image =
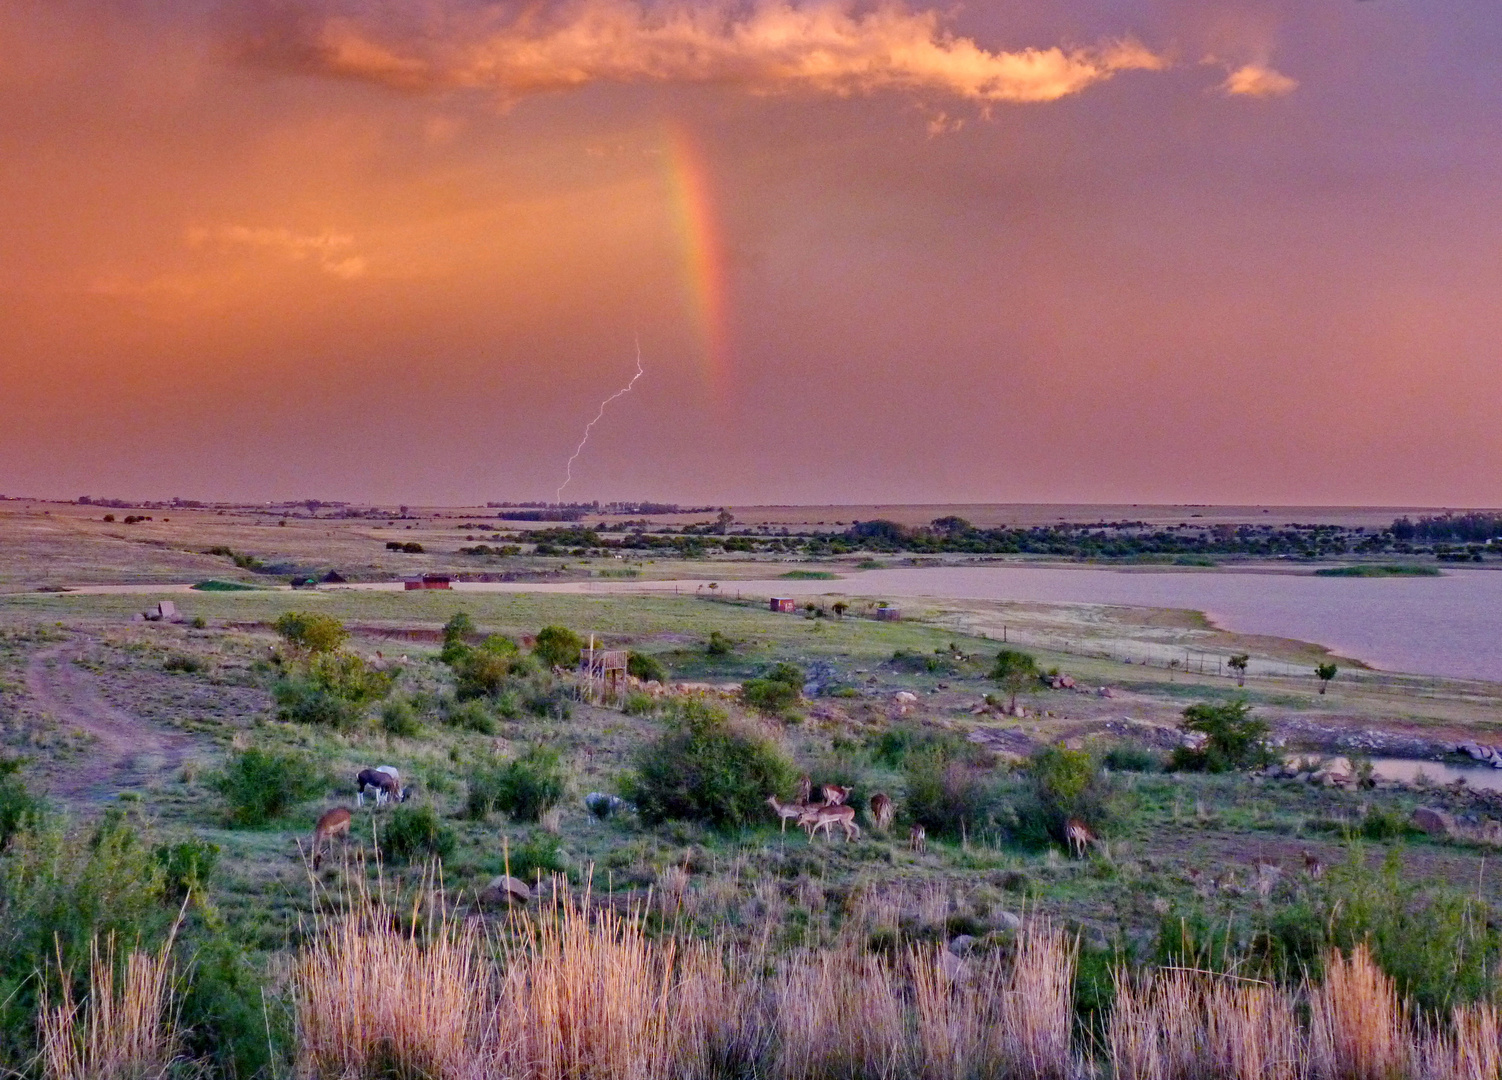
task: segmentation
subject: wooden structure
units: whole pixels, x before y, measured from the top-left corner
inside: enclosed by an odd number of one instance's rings
[[[877,606],[874,610],[875,619],[879,621],[899,621],[901,618],[901,608],[893,605]]]
[[[625,650],[608,650],[596,648],[594,635],[590,634],[588,647],[581,651],[579,670],[583,683],[582,689],[588,701],[593,702],[614,697],[624,692],[627,682],[629,653]]]
[[[789,597],[771,597],[769,605],[770,611],[776,613],[794,613],[796,610],[796,603],[794,599]]]
[[[451,588],[451,579],[448,575],[432,573],[405,579],[405,590],[441,589],[446,590]]]

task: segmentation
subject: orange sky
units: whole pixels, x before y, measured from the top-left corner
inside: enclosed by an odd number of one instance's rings
[[[1021,2],[954,5],[640,0],[193,3],[15,0],[0,15],[0,494],[268,499],[300,497],[433,503],[552,498],[586,422],[631,377],[639,334],[646,376],[596,424],[567,496],[726,502],[1051,501],[1502,504],[1502,188],[1502,23],[1491,0],[1433,6],[1408,2]]]

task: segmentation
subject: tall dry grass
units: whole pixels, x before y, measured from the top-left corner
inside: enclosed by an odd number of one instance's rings
[[[55,1003],[45,990],[38,1015],[41,1074],[49,1080],[155,1080],[166,1076],[177,1055],[178,1036],[173,1009],[174,978],[171,952],[176,930],[155,954],[132,950],[126,957],[123,972],[117,971],[115,941],[111,937],[102,949],[97,939],[91,943],[89,992],[85,1003],[75,1004],[69,973],[61,972],[61,1000]]]
[[[1490,1005],[1463,1006],[1445,1025],[1428,1026],[1412,1017],[1365,949],[1328,956],[1322,981],[1288,989],[1223,973],[1169,969],[1117,975],[1115,1003],[1101,1047],[1092,1057],[1072,1034],[1076,943],[1041,919],[1024,926],[1011,949],[964,960],[936,946],[888,956],[870,951],[863,935],[846,934],[829,946],[774,954],[765,941],[751,946],[712,941],[685,942],[649,931],[650,904],[625,912],[570,898],[561,888],[542,912],[513,915],[491,950],[472,924],[439,916],[426,931],[373,905],[353,908],[308,946],[294,978],[301,1074],[321,1080],[370,1076],[523,1080],[709,1080],[752,1076],[769,1080],[1072,1080],[1085,1077],[1149,1080],[1499,1080],[1499,1013]],[[56,1080],[80,1080],[90,1073],[76,1068]]]

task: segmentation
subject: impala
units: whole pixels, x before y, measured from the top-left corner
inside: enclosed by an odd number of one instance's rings
[[[920,824],[914,824],[910,830],[909,839],[909,846],[912,851],[921,854],[926,853],[926,828]]]
[[[1083,857],[1089,844],[1097,839],[1084,822],[1077,818],[1070,818],[1066,824],[1065,835],[1072,854],[1077,858]]]
[[[892,801],[885,793],[878,792],[871,797],[869,805],[872,821],[878,830],[885,832],[890,828],[894,815],[894,809]]]
[[[859,826],[855,822],[855,808],[845,805],[808,806],[797,822],[808,830],[811,841],[820,829],[830,831],[834,825],[838,824],[844,832],[847,842],[858,838],[860,834]]]
[[[825,803],[832,806],[843,804],[852,792],[852,788],[832,784],[822,785],[821,790]]]
[[[810,809],[809,805],[800,802],[786,803],[779,801],[775,795],[770,795],[766,801],[778,815],[781,821],[781,830],[784,834],[788,820],[798,820]]]
[[[325,845],[332,847],[333,837],[347,837],[351,829],[352,815],[348,809],[340,807],[325,812],[317,821],[313,832],[312,847],[313,869],[319,869],[322,861],[321,847]]]

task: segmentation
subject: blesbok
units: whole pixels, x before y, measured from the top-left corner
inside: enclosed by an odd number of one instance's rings
[[[1077,818],[1070,818],[1066,824],[1065,832],[1066,840],[1073,856],[1077,858],[1083,858],[1090,843],[1097,839],[1084,822]]]
[[[909,837],[909,848],[917,854],[926,854],[926,828],[920,824],[914,824],[910,830]]]
[[[821,828],[832,834],[833,825],[839,825],[844,832],[847,842],[859,838],[860,832],[859,826],[855,822],[855,809],[847,805],[824,805],[807,807],[797,820],[808,832],[811,841]]]
[[[872,820],[876,828],[882,832],[886,832],[891,826],[894,815],[894,809],[892,801],[885,793],[877,792],[870,799],[869,807]]]
[[[802,802],[783,803],[774,795],[770,795],[766,801],[778,815],[781,821],[781,830],[784,834],[788,820],[798,821],[811,807]]]
[[[339,807],[325,812],[316,822],[312,839],[312,863],[314,870],[319,869],[323,858],[321,847],[325,845],[331,847],[334,836],[347,837],[351,829],[352,815],[348,808]]]
[[[363,807],[363,800],[367,789],[374,792],[377,807],[383,806],[386,801],[404,802],[411,789],[402,787],[400,777],[396,769],[390,766],[382,766],[375,768],[367,768],[360,771],[356,779],[357,806]]]
[[[833,784],[827,784],[820,787],[826,804],[831,806],[842,805],[854,789]]]

